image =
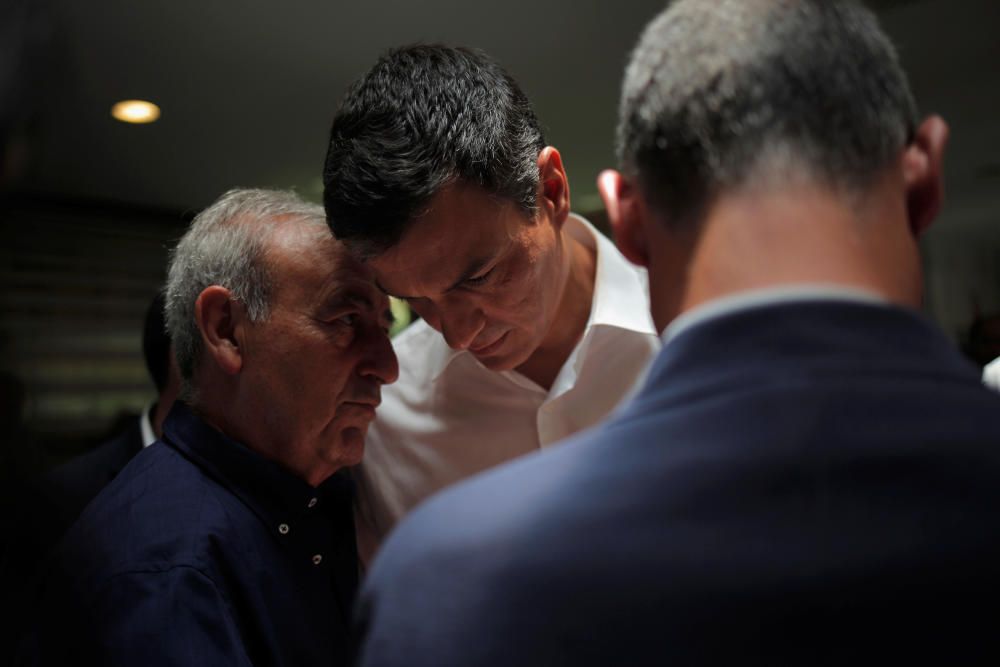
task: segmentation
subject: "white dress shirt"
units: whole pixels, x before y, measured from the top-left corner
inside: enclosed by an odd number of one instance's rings
[[[983,381],[986,386],[998,391],[1000,391],[1000,358],[997,358],[985,366],[983,374]]]
[[[157,437],[153,429],[151,419],[153,410],[156,408],[157,403],[153,402],[146,405],[141,414],[140,419],[140,428],[143,444],[143,448],[148,447],[156,441]]]
[[[516,371],[489,371],[470,352],[451,350],[439,333],[420,320],[393,340],[401,371],[398,381],[382,390],[383,401],[368,432],[364,462],[356,469],[358,545],[363,560],[368,561],[383,538],[410,509],[436,491],[476,473],[549,445],[603,420],[617,405],[636,391],[649,363],[659,350],[659,338],[649,312],[648,282],[645,271],[628,263],[611,242],[580,216],[571,215],[565,224],[575,226],[580,238],[590,239],[596,252],[595,286],[590,316],[581,338],[548,391]]]

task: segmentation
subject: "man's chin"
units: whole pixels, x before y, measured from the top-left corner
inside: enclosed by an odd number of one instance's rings
[[[510,359],[501,357],[492,357],[482,358],[476,357],[481,364],[488,369],[495,372],[514,370],[519,364]]]
[[[367,428],[367,424],[363,426],[351,426],[343,429],[340,434],[340,451],[338,453],[345,466],[354,466],[360,464],[363,458],[365,439]]]
[[[515,370],[529,360],[532,353],[525,353],[518,351],[515,353],[511,353],[482,357],[476,356],[477,360],[485,367],[490,370],[496,372]]]

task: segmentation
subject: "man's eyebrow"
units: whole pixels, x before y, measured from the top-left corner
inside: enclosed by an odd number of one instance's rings
[[[354,305],[357,305],[369,309],[374,309],[375,307],[374,301],[366,295],[357,292],[353,292],[345,295],[344,300]]]
[[[377,312],[389,322],[390,326],[397,320],[390,307],[383,309],[379,309],[376,299],[361,291],[354,290],[350,290],[336,295],[329,302],[335,305],[340,304],[348,304],[366,310]]]
[[[451,291],[461,286],[464,282],[480,273],[484,268],[498,260],[506,252],[506,248],[502,248],[486,257],[475,258],[469,262],[466,268],[457,280],[444,291]],[[420,297],[402,295],[394,293],[385,288],[376,278],[374,282],[378,289],[388,296],[403,300],[410,300],[420,298]]]
[[[356,287],[346,286],[345,287],[332,293],[325,301],[328,307],[337,307],[346,304],[369,310],[373,310],[377,308],[375,302],[371,297]]]

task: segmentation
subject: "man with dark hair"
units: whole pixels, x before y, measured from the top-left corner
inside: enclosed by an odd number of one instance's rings
[[[915,106],[894,49],[867,8],[846,0],[678,0],[646,27],[625,74],[618,135],[621,172],[605,172],[598,180],[620,248],[631,259],[649,268],[653,316],[666,342],[637,397],[605,424],[553,449],[483,474],[428,501],[397,529],[373,565],[361,602],[364,665],[635,665],[996,664],[1000,657],[996,600],[1000,591],[1000,398],[982,386],[977,370],[918,312],[922,290],[917,235],[933,221],[940,204],[946,125],[938,116],[916,123]]]
[[[402,369],[399,382],[385,392],[383,405],[369,433],[365,460],[357,474],[360,549],[366,557],[405,513],[433,492],[465,477],[543,447],[600,421],[631,391],[660,343],[648,314],[646,273],[628,265],[611,243],[579,216],[571,214],[568,180],[558,150],[546,144],[531,105],[512,77],[486,55],[473,50],[423,45],[390,51],[350,88],[333,122],[324,175],[326,212],[334,233],[368,261],[382,290],[405,300],[422,319],[393,341]]]
[[[166,294],[166,317],[181,378],[181,396],[164,423],[162,438],[136,456],[84,511],[57,549],[45,581],[44,614],[22,653],[29,665],[341,665],[351,660],[350,612],[358,571],[349,480],[340,470],[361,460],[366,428],[374,416],[382,384],[394,381],[397,371],[388,335],[388,300],[376,289],[370,273],[330,235],[322,208],[283,192],[233,189],[199,214],[179,243],[171,261]]]

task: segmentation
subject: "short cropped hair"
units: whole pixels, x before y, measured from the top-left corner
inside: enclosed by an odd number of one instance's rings
[[[803,175],[817,183],[852,192],[863,191],[911,139],[917,116],[915,103],[895,50],[870,11],[852,0],[677,0],[648,25],[640,39],[625,73],[617,138],[618,159],[624,172],[636,178],[646,199],[671,225],[695,224],[715,195],[757,179]]]
[[[195,302],[203,290],[214,285],[225,286],[245,307],[251,322],[264,321],[269,316],[274,280],[266,260],[268,243],[279,220],[293,219],[329,235],[322,207],[302,200],[292,192],[252,189],[232,189],[197,216],[172,253],[167,278],[165,311],[168,331],[172,340],[182,383],[181,396],[190,399],[193,395],[192,381],[202,352],[202,340],[194,314]]]
[[[538,176],[537,158],[545,143],[539,123],[528,99],[513,78],[501,66],[480,51],[436,45],[416,45],[389,51],[362,77],[350,86],[333,121],[324,170],[324,205],[333,234],[363,256],[375,256],[396,245],[411,222],[423,212],[432,197],[444,186],[456,182],[480,186],[489,193],[514,202],[529,216],[535,213]]]

